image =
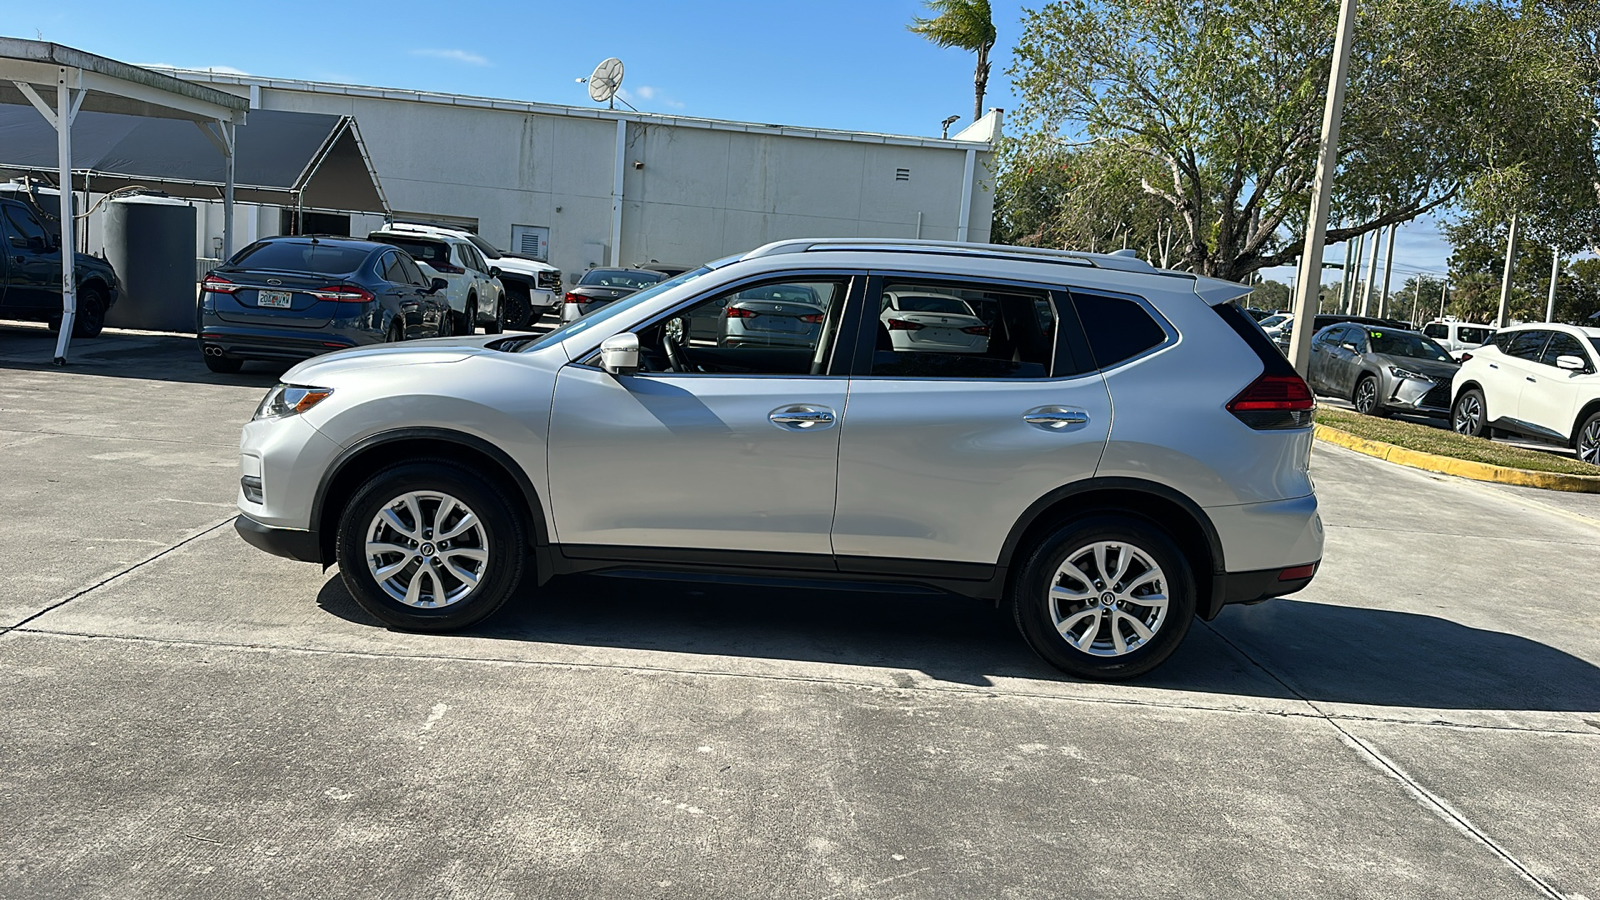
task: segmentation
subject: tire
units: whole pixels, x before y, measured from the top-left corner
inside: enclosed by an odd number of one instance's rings
[[[1352,402],[1359,414],[1377,417],[1385,416],[1385,411],[1378,397],[1378,378],[1369,374],[1363,376],[1358,380],[1352,395]]]
[[[436,331],[435,337],[448,337],[453,336],[455,328],[455,313],[447,307],[441,312]]]
[[[1485,400],[1482,391],[1477,388],[1470,388],[1460,393],[1452,405],[1450,420],[1452,429],[1462,435],[1488,438],[1492,435],[1486,424],[1488,420]]]
[[[1148,673],[1172,654],[1185,637],[1195,613],[1197,596],[1190,564],[1165,532],[1145,520],[1122,515],[1101,515],[1065,524],[1036,543],[1009,591],[1013,617],[1024,639],[1042,659],[1071,676],[1098,681],[1122,680]],[[1119,593],[1115,583],[1095,582],[1102,577],[1097,548],[1103,548],[1106,566],[1132,582]],[[1164,596],[1166,606],[1148,601]],[[1153,569],[1154,580],[1140,584]],[[1073,567],[1087,582],[1068,572]]]
[[[78,308],[73,322],[73,338],[95,338],[103,331],[107,309],[106,299],[99,289],[92,287],[86,287],[79,291],[77,304]]]
[[[467,305],[453,332],[454,335],[461,335],[470,336],[476,334],[478,309],[476,295],[469,295]]]
[[[517,589],[526,563],[526,531],[520,514],[507,502],[503,489],[446,459],[426,459],[394,465],[369,477],[340,513],[336,547],[342,579],[359,606],[388,626],[407,631],[442,632],[466,628],[494,614]],[[441,511],[445,529],[466,527],[466,531],[434,546]],[[369,554],[368,548],[375,545],[394,548]]]
[[[506,313],[506,308],[507,294],[502,290],[499,303],[497,305],[497,314],[495,320],[484,326],[484,330],[485,334],[496,335],[503,333]]]
[[[505,330],[525,330],[529,327],[532,310],[531,299],[528,289],[524,286],[508,286],[502,301],[502,319]]]
[[[1589,416],[1578,429],[1574,445],[1580,460],[1595,465],[1600,465],[1600,410]]]
[[[203,359],[209,371],[219,374],[236,374],[241,371],[243,361],[232,357],[207,355],[203,353]]]

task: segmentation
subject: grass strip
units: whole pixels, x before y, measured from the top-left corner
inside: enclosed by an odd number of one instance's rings
[[[1521,448],[1480,438],[1467,437],[1446,429],[1392,419],[1367,416],[1341,409],[1320,407],[1316,416],[1318,422],[1368,440],[1378,441],[1417,451],[1458,459],[1532,471],[1565,474],[1600,476],[1600,467],[1555,454]]]

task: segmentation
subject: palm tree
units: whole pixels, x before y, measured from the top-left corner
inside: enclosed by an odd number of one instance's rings
[[[990,68],[989,53],[997,39],[988,0],[924,0],[924,6],[932,14],[929,18],[915,17],[907,29],[942,47],[963,49],[978,54],[974,80],[975,88],[974,123],[983,116],[983,104]]]

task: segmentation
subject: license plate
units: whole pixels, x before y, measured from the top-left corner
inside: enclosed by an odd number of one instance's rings
[[[292,293],[284,291],[271,291],[264,290],[258,291],[257,302],[258,307],[290,308],[292,301]]]

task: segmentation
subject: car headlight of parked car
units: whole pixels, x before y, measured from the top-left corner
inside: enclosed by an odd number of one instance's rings
[[[1397,378],[1424,381],[1432,383],[1435,380],[1429,376],[1395,366],[1390,366],[1389,370],[1392,375]]]
[[[306,412],[329,396],[334,390],[327,388],[280,384],[272,389],[263,400],[253,416],[253,420],[282,417]]]

